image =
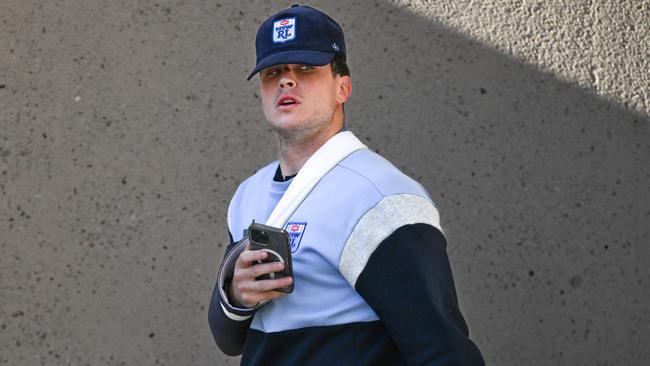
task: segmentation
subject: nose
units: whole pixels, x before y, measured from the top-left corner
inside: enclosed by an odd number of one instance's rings
[[[289,72],[283,72],[281,77],[280,80],[280,88],[295,88],[296,84],[296,82],[294,78],[293,79],[293,74]]]

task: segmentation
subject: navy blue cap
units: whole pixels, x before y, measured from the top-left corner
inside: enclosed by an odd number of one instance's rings
[[[318,66],[329,64],[337,54],[346,55],[345,43],[343,31],[339,24],[326,14],[310,6],[293,5],[292,6],[273,15],[263,22],[257,33],[256,42],[256,65],[247,78],[248,81],[258,72],[270,66],[281,64],[302,64]]]

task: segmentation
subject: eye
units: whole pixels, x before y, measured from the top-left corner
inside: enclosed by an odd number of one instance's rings
[[[308,71],[313,70],[313,66],[309,65],[301,65],[300,68],[300,70],[304,71]]]
[[[263,76],[268,77],[272,77],[276,76],[280,73],[279,69],[268,69],[264,71]]]

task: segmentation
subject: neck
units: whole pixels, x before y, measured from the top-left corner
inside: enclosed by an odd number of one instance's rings
[[[278,135],[279,141],[279,158],[281,171],[284,177],[297,174],[302,167],[311,156],[333,136],[339,132],[343,126],[342,118],[338,123],[332,122],[323,130],[310,136],[294,139],[285,137]]]

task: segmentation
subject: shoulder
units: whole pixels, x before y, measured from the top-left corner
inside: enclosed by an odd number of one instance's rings
[[[275,161],[261,168],[241,183],[239,185],[231,199],[228,210],[228,224],[229,228],[232,228],[231,221],[231,213],[235,207],[242,203],[242,200],[253,192],[260,191],[260,187],[264,184],[269,185],[272,180],[278,165],[278,161]]]
[[[276,160],[263,167],[258,170],[252,175],[240,183],[235,194],[235,197],[239,191],[244,190],[252,186],[256,186],[263,182],[269,182],[269,175],[272,180],[278,165],[278,161]]]
[[[364,182],[368,189],[373,189],[376,193],[374,203],[361,215],[345,243],[339,264],[339,270],[350,283],[354,283],[371,255],[383,241],[399,229],[408,225],[423,224],[431,226],[441,233],[439,212],[426,191],[420,184],[405,174],[381,156],[371,151],[364,150],[353,154],[341,163],[341,167],[348,170],[358,177],[357,179]]]
[[[346,169],[368,184],[373,186],[380,194],[383,197],[395,194],[406,193],[414,194],[429,198],[429,196],[425,189],[417,182],[405,174],[387,160],[378,154],[368,149],[363,149],[352,154],[341,162],[338,166],[342,169]]]
[[[326,201],[327,205],[335,208],[345,207],[350,219],[355,222],[362,222],[363,218],[389,219],[393,222],[398,222],[399,216],[415,214],[426,206],[427,211],[435,210],[435,206],[423,186],[402,172],[387,160],[376,153],[366,149],[361,149],[351,154],[343,160],[321,180],[312,196],[319,201]]]
[[[360,219],[357,228],[362,227],[367,220],[367,226],[372,226],[371,222],[381,222],[390,227],[419,221],[438,224],[438,216],[437,209],[424,187],[401,171],[383,157],[369,150],[361,150],[351,155],[340,164],[341,168],[348,170],[350,175],[356,178],[359,183],[353,185],[365,186],[366,190],[376,190],[373,203]],[[348,181],[356,181],[351,176]]]

